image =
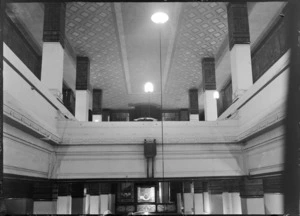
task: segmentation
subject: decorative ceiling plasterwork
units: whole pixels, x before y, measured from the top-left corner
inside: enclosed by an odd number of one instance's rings
[[[111,3],[93,3],[76,2],[72,3],[67,3],[66,20],[66,35],[69,41],[79,56],[86,56],[90,58],[90,76],[91,86],[94,88],[99,88],[103,90],[103,104],[107,107],[114,107],[118,108],[123,107],[128,107],[128,101],[126,98],[127,92],[119,42],[113,4]]]
[[[161,103],[160,89],[156,90],[150,97],[142,92],[142,82],[146,74],[141,68],[150,67],[152,75],[159,72],[158,60],[158,37],[151,24],[150,18],[154,8],[167,9],[170,19],[162,30],[162,59],[164,92],[163,103],[163,108],[188,108],[188,88],[202,88],[201,58],[211,56],[216,58],[216,72],[217,86],[220,90],[230,75],[229,55],[227,37],[227,16],[226,3],[200,3],[196,2],[176,3],[101,3],[71,2],[67,5],[66,18],[66,35],[71,46],[65,47],[73,47],[76,55],[88,56],[91,61],[91,83],[94,88],[101,88],[103,92],[103,108],[128,109],[130,104],[150,103],[160,105]],[[16,23],[22,25],[21,30],[32,36],[33,40],[38,44],[38,48],[42,48],[43,5],[39,3],[10,3],[8,11],[11,17],[15,18]],[[280,12],[285,3],[281,2],[265,3],[261,2],[253,4],[248,3],[248,8],[252,46],[256,44]],[[132,30],[127,28],[133,26],[139,34],[136,40],[132,40]],[[199,89],[199,104],[200,110],[203,104],[201,89]],[[140,50],[140,44],[144,41],[149,44]],[[149,25],[141,25],[140,19],[147,21]],[[141,58],[150,54],[152,48],[152,55],[148,59]],[[135,9],[136,13],[131,13],[131,8]],[[148,28],[153,28],[150,34]],[[139,68],[136,74],[134,68]],[[134,22],[136,26],[130,24]],[[128,43],[131,39],[132,43]],[[147,30],[142,31],[137,29]]]
[[[165,103],[167,107],[176,104],[176,107],[188,107],[188,102],[187,91],[191,88],[200,88],[202,81],[202,72],[201,59],[204,57],[214,57],[217,53],[223,41],[227,34],[227,11],[225,3],[187,3],[183,5],[180,21],[177,32],[176,46],[167,82],[166,83],[165,95],[166,100]]]
[[[144,75],[138,73],[145,64],[151,62],[151,59],[144,59],[145,63],[141,64],[140,56],[145,54],[137,55],[132,44],[129,39],[131,35],[126,27],[132,27],[132,16],[126,12],[134,10],[137,11],[144,8],[146,14],[150,16],[150,12],[145,9],[143,4],[134,4],[117,3],[113,4],[107,3],[90,3],[76,2],[78,3],[67,3],[66,22],[66,33],[67,37],[77,54],[90,57],[91,63],[91,85],[95,88],[99,88],[103,89],[103,103],[106,108],[128,108],[128,104],[143,103],[149,102],[148,96],[137,90],[136,85],[145,81],[142,79]],[[163,84],[165,89],[163,99],[163,108],[188,108],[188,89],[199,87],[202,79],[201,70],[201,57],[214,56],[218,50],[227,33],[227,16],[225,3],[169,3],[167,8],[170,14],[170,23],[167,30],[162,29],[162,46]],[[152,95],[152,103],[157,104],[161,104],[161,98],[157,95]],[[158,39],[148,35],[141,35],[137,32],[137,36],[141,38],[149,37],[149,41]],[[155,44],[148,42],[149,53]],[[139,21],[135,21],[137,28],[145,28],[145,26],[139,26]],[[153,73],[160,71],[152,68]],[[158,73],[153,79],[158,80]],[[131,92],[131,87],[136,90]],[[158,53],[158,49],[153,51]],[[157,66],[159,62],[156,59]]]

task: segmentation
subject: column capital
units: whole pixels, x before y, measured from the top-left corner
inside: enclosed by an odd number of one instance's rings
[[[100,183],[88,183],[87,186],[87,194],[91,195],[92,196],[96,196],[100,195]]]
[[[208,192],[211,194],[221,194],[225,191],[224,190],[223,180],[211,180],[213,181],[209,181],[208,184]]]
[[[198,89],[190,89],[189,92],[189,96],[190,110],[190,114],[199,114],[199,110],[198,97]]]
[[[58,183],[58,196],[70,196],[71,194],[72,188],[72,184],[70,183]]]
[[[263,179],[263,187],[264,193],[283,193],[283,176],[274,176],[272,177],[268,177]]]
[[[185,181],[183,184],[183,193],[191,193],[191,185],[192,181]]]
[[[88,57],[84,57],[78,56],[76,60],[76,90],[88,90],[90,87],[90,62]]]
[[[100,115],[102,114],[102,89],[93,89],[93,98],[92,102],[93,102],[92,110],[93,114]]]
[[[241,188],[240,196],[243,198],[259,198],[263,197],[264,193],[263,188],[263,180],[261,179],[249,179],[245,178],[241,181],[240,190]]]
[[[72,183],[71,192],[71,196],[74,198],[83,198],[84,196],[84,183],[78,182],[80,183]]]
[[[228,18],[228,29],[229,41],[229,45],[230,51],[234,45],[237,44],[249,44],[250,42],[249,24],[248,17],[247,3],[245,2],[239,2],[241,3],[235,2],[229,2],[227,6]]]
[[[194,181],[194,193],[203,193],[204,191],[204,186],[202,181]]]
[[[228,192],[231,193],[236,192],[240,192],[240,180],[238,179],[227,179],[229,180],[225,179],[227,180],[223,180],[224,190],[224,192]]]
[[[65,35],[65,22],[66,4],[64,3],[45,3],[44,6],[44,20],[43,37],[43,41],[46,42],[60,42],[62,46],[63,47],[64,47]]]
[[[57,198],[58,193],[58,189],[57,184],[55,184],[49,181],[45,182],[35,182],[33,188],[33,200],[50,200],[48,201],[56,200]]]
[[[207,58],[203,58],[202,61],[202,68],[203,86],[203,90],[216,90],[216,86],[215,69],[215,59],[211,57]]]

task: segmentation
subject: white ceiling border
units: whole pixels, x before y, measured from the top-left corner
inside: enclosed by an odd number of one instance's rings
[[[177,29],[182,6],[182,3],[176,3],[175,8],[174,20],[174,24],[175,28],[172,28],[171,35],[169,42],[168,47],[165,64],[164,66],[162,82],[163,82],[162,91],[163,92],[166,84],[168,75],[169,73],[171,62],[172,56],[173,58],[173,53],[175,42]]]
[[[116,16],[117,27],[119,36],[121,52],[122,57],[123,61],[123,66],[127,88],[127,93],[130,94],[132,93],[130,81],[129,67],[127,55],[126,47],[124,30],[122,14],[121,3],[114,3],[114,8]]]

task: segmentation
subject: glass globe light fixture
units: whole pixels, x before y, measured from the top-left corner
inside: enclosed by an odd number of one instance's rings
[[[159,24],[163,24],[168,21],[169,17],[166,13],[162,12],[158,12],[154,13],[151,17],[151,19],[154,23]]]
[[[150,82],[146,82],[148,83],[145,83],[144,87],[144,91],[147,93],[152,93],[154,89],[153,84]]]
[[[213,96],[215,99],[219,99],[219,92],[218,91],[214,91]]]

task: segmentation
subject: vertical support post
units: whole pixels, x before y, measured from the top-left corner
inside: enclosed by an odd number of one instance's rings
[[[241,200],[242,214],[265,214],[264,204],[264,200],[263,195],[264,197],[263,187],[263,183],[262,179],[246,179],[246,178],[242,181],[241,190]]]
[[[214,94],[216,90],[215,66],[215,59],[213,58],[203,58],[202,63],[203,86],[204,96],[204,103],[205,121],[213,121],[217,120],[218,116],[217,103],[216,99],[214,98]]]
[[[89,121],[89,117],[90,97],[90,80],[89,76],[90,72],[90,62],[88,57],[77,57],[76,76],[76,91],[75,112],[75,117],[80,121]]]
[[[0,145],[0,214],[5,213],[5,209],[3,193],[3,37],[4,33],[3,32],[4,20],[4,16],[6,4],[6,0],[1,0],[0,3],[0,86],[1,90],[0,99]]]
[[[93,122],[98,122],[102,121],[102,90],[100,89],[93,89],[93,98],[92,105],[93,103],[92,109],[93,107],[92,113],[93,111]]]
[[[287,32],[288,36],[289,47],[291,48],[288,92],[287,113],[285,129],[286,132],[285,137],[285,149],[284,178],[284,214],[295,215],[299,215],[299,156],[300,134],[300,115],[299,111],[300,107],[300,100],[299,96],[300,84],[300,76],[299,69],[300,71],[299,54],[299,42],[300,16],[299,12],[300,8],[300,2],[297,0],[289,0],[288,5],[289,27]]]
[[[65,27],[65,16],[66,8],[65,3],[45,3],[44,23],[43,34],[43,46],[42,63],[41,82],[46,86],[47,86],[54,96],[58,99],[62,101],[63,74],[64,66],[64,61]]]
[[[189,91],[189,95],[190,111],[190,121],[199,121],[199,112],[198,95],[198,89],[190,89]]]
[[[247,6],[247,2],[230,2],[227,7],[228,15],[228,28],[229,42],[231,65],[231,71],[233,94],[233,101],[234,101],[241,97],[244,93],[247,90],[253,85],[252,71],[251,56],[250,41],[249,26]]]

